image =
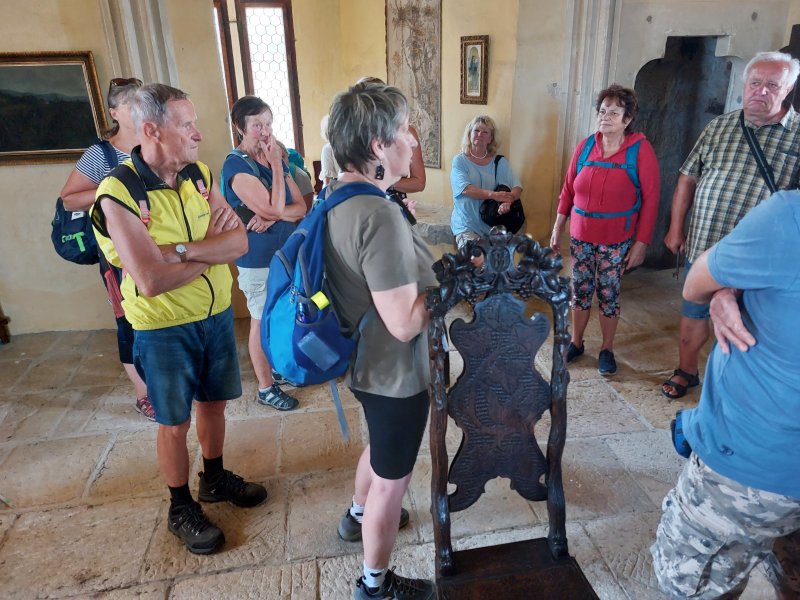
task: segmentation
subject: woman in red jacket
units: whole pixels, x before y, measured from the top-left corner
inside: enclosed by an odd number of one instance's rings
[[[631,126],[638,112],[638,101],[634,90],[614,84],[598,94],[596,103],[598,131],[580,143],[574,152],[559,199],[559,205],[550,243],[555,252],[560,253],[560,241],[566,220],[570,217],[570,250],[572,257],[572,336],[567,355],[567,363],[584,353],[583,335],[589,320],[593,294],[597,294],[603,340],[599,355],[598,370],[603,375],[614,374],[617,369],[613,351],[613,343],[620,311],[619,304],[620,280],[623,273],[641,264],[652,236],[658,211],[660,179],[657,161],[653,148],[642,133],[631,132]]]

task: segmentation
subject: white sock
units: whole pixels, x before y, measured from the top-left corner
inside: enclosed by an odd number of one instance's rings
[[[261,393],[263,394],[269,391],[272,387],[273,386],[267,386],[269,387],[261,388],[259,386],[258,390],[260,394]]]
[[[364,506],[361,505],[356,502],[355,497],[353,497],[352,504],[349,510],[350,516],[359,523],[362,523],[363,521]]]
[[[363,578],[365,585],[369,588],[380,588],[384,581],[388,568],[379,569],[368,567],[364,562],[363,571]]]

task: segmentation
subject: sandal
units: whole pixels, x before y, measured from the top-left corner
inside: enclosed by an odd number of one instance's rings
[[[155,422],[155,413],[151,403],[147,395],[143,397],[137,399],[135,405],[135,410],[147,419],[151,421]]]
[[[684,397],[689,389],[697,386],[701,383],[698,374],[691,374],[679,368],[674,371],[672,377],[664,382],[662,385],[661,390],[662,395],[670,399],[678,399]],[[675,375],[686,379],[687,383],[686,385],[680,384],[674,380]],[[673,387],[675,391],[675,394],[668,393],[663,387],[667,385]]]
[[[274,408],[280,411],[289,411],[295,409],[299,405],[299,401],[295,398],[284,392],[277,384],[274,384],[264,392],[257,391],[257,400],[260,404]]]

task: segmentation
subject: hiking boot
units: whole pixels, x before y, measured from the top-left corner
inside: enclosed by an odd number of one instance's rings
[[[168,516],[168,529],[184,543],[189,551],[195,554],[210,554],[223,545],[225,540],[223,532],[206,517],[199,503],[194,501],[190,504],[170,508]]]
[[[579,349],[575,344],[570,342],[567,352],[566,357],[566,362],[569,363],[576,358],[584,354],[585,349],[585,345],[582,345]]]
[[[617,370],[617,366],[613,352],[605,349],[599,353],[598,368],[599,373],[603,375],[608,375],[616,373]]]
[[[152,405],[147,396],[141,398],[137,398],[135,405],[136,411],[146,418],[151,421],[155,421],[155,414]]]
[[[287,394],[281,389],[277,383],[273,383],[273,385],[264,392],[257,391],[257,402],[263,405],[272,407],[280,411],[289,411],[295,409],[299,405],[299,401],[295,398]]]
[[[357,521],[350,513],[349,507],[341,519],[337,529],[339,537],[344,541],[353,542],[361,541],[362,537],[362,524]],[[409,513],[405,508],[401,508],[401,515],[398,530],[409,524]]]
[[[267,497],[267,492],[264,486],[255,483],[247,482],[241,477],[228,470],[224,470],[212,480],[207,479],[203,472],[199,472],[200,482],[198,496],[199,500],[210,503],[224,501],[229,501],[239,507],[253,507],[263,502]]]
[[[382,587],[372,590],[367,587],[361,577],[357,580],[353,598],[357,600],[379,599],[386,600],[433,600],[436,596],[436,588],[430,580],[406,578],[397,575],[390,569],[386,574]]]

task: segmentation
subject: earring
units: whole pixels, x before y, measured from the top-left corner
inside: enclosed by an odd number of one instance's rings
[[[383,180],[385,175],[385,170],[383,166],[382,161],[376,166],[375,173],[375,178],[379,180]]]

